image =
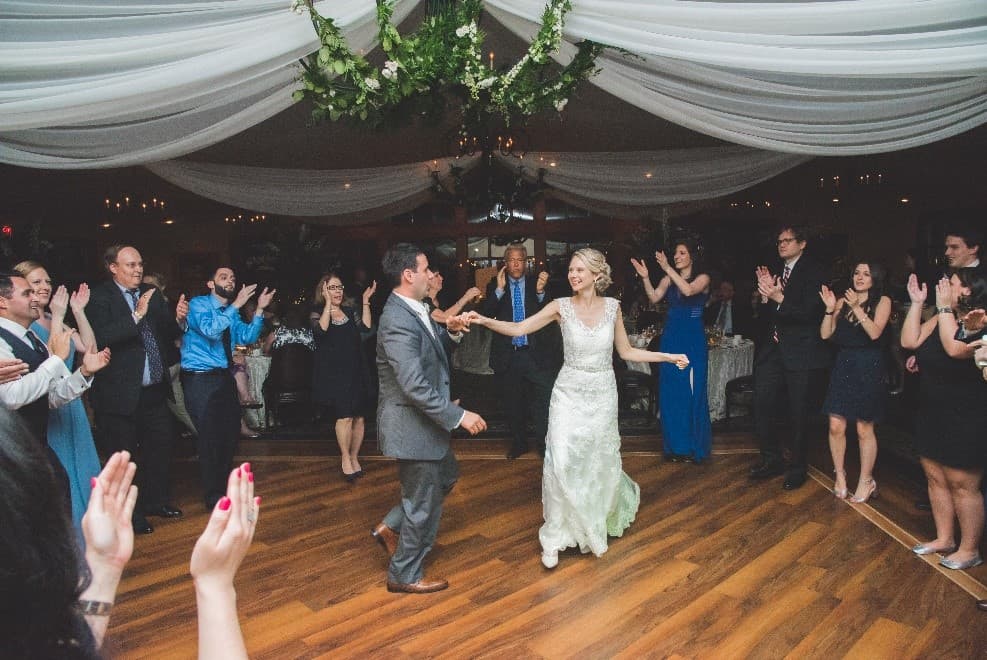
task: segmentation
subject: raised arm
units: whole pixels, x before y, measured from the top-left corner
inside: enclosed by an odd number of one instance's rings
[[[660,268],[663,270],[670,284],[674,284],[684,296],[691,296],[705,291],[709,288],[710,279],[707,274],[701,274],[697,276],[690,282],[679,274],[663,252],[657,251],[655,256]]]
[[[631,262],[633,267],[642,280],[645,292],[649,299],[653,303],[657,303],[665,296],[670,285],[670,279],[667,277],[663,277],[656,288],[652,285],[648,269],[644,262],[633,258],[632,257]]]
[[[872,320],[859,303],[859,299],[855,291],[848,289],[843,298],[862,328],[871,340],[877,340],[883,332],[888,322],[891,312],[891,301],[889,297],[882,296],[876,305],[874,318]]]
[[[919,285],[916,274],[910,274],[907,284],[907,289],[911,303],[902,325],[900,337],[900,343],[903,349],[915,350],[922,344],[935,329],[937,324],[937,318],[933,317],[923,324],[921,320],[923,305],[927,296],[927,286],[923,283]]]
[[[480,296],[481,292],[479,288],[475,287],[470,287],[457,302],[445,310],[436,309],[432,311],[431,316],[437,323],[445,323],[448,317],[458,315],[462,310],[464,306],[472,300]]]
[[[520,322],[507,322],[483,316],[474,311],[467,314],[466,319],[468,324],[477,324],[488,328],[500,334],[510,336],[521,336],[533,333],[554,321],[559,322],[558,304],[557,300],[552,300],[536,313]]]
[[[825,311],[820,326],[820,335],[822,339],[827,340],[834,334],[835,330],[837,316],[842,308],[843,300],[837,300],[834,293],[827,286],[823,285],[820,290],[819,295],[825,306]]]
[[[90,299],[90,289],[86,283],[82,283],[77,291],[72,293],[69,303],[79,331],[79,342],[76,343],[76,349],[82,352],[96,351],[96,341],[94,332],[85,311]]]

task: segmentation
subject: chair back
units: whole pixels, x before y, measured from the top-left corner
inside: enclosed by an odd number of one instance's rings
[[[271,351],[270,371],[264,385],[265,391],[276,395],[310,391],[312,386],[313,352],[301,344],[287,344]]]

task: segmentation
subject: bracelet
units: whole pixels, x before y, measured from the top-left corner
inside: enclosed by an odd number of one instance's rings
[[[113,603],[100,601],[88,600],[84,600],[80,599],[77,603],[76,607],[83,615],[100,616],[109,616],[113,607]]]
[[[833,315],[835,312],[835,310],[828,310],[827,312],[826,310],[824,315]]]
[[[953,312],[952,308],[948,307],[937,307],[937,312],[938,314],[942,314],[947,313],[952,315],[954,313]]]
[[[364,306],[370,306],[370,303],[363,303]]]

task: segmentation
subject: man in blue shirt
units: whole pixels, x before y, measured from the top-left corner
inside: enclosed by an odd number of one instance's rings
[[[206,284],[212,293],[190,299],[186,331],[183,338],[181,354],[181,379],[188,411],[198,432],[198,451],[206,508],[211,511],[225,492],[240,428],[240,407],[231,371],[232,349],[234,345],[255,343],[262,326],[264,310],[270,303],[276,291],[265,288],[258,296],[256,311],[250,323],[243,323],[238,310],[254,295],[257,284],[243,286],[237,291],[235,274],[231,268],[220,267]]]

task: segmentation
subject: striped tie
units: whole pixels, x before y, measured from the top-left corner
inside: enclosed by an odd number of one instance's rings
[[[781,281],[781,287],[783,293],[790,278],[791,272],[791,266],[785,265]],[[780,342],[777,324],[775,324],[773,332],[773,340],[776,344]]]

